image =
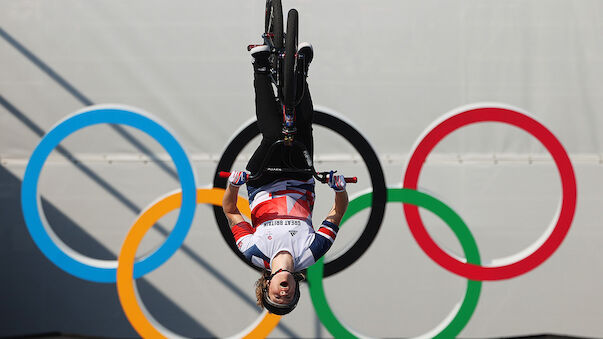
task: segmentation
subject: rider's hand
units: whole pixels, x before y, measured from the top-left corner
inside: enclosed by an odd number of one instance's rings
[[[239,187],[247,182],[249,175],[246,171],[232,171],[228,179],[229,184],[236,187]]]
[[[346,184],[345,177],[342,175],[338,175],[334,174],[334,171],[331,171],[329,175],[328,185],[336,192],[342,192],[346,190]]]

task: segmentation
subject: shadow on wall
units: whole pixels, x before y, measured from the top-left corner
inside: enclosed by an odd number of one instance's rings
[[[63,271],[48,260],[37,247],[28,233],[21,211],[20,198],[21,180],[8,171],[5,167],[0,166],[0,266],[2,270],[0,285],[0,337],[9,336],[37,335],[45,333],[44,337],[58,336],[63,333],[92,334],[103,337],[134,337],[138,336],[127,320],[120,305],[115,284],[107,284],[95,283],[79,279]],[[169,328],[177,328],[182,335],[194,337],[216,337],[206,328],[197,322],[143,278],[138,280],[137,286],[147,305],[161,305],[161,308],[153,308],[153,315]],[[57,233],[67,235],[70,239],[63,239],[69,243],[85,243],[88,247],[88,252],[98,258],[115,258],[115,254],[111,252],[99,243],[48,201],[42,198],[43,208]]]

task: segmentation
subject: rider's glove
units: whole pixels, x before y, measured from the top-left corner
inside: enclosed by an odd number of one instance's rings
[[[334,171],[331,171],[329,175],[328,185],[336,192],[342,192],[346,190],[346,186],[345,177],[342,175],[338,175],[334,174]]]
[[[232,171],[230,175],[228,180],[230,184],[231,185],[237,187],[238,187],[246,183],[248,179],[249,175],[246,171]]]

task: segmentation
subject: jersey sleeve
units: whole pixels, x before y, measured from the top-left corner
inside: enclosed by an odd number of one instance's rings
[[[339,229],[337,225],[331,222],[324,220],[319,228],[315,233],[315,237],[309,248],[313,256],[314,262],[318,261],[330,248],[334,241],[336,237],[337,233]]]
[[[241,252],[244,252],[253,245],[252,240],[252,236],[256,230],[248,222],[244,221],[235,225],[231,228],[234,238],[236,244],[238,248]]]
[[[253,235],[256,229],[246,221],[244,221],[235,225],[231,228],[235,241],[239,250],[243,254],[247,261],[257,267],[270,270],[269,259],[258,247],[254,241]]]

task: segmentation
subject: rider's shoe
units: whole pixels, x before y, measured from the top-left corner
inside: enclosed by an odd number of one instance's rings
[[[299,60],[302,60],[302,67],[298,69],[306,77],[308,73],[308,69],[310,64],[313,59],[313,54],[314,54],[312,45],[307,42],[303,42],[298,45],[298,50],[297,52]]]
[[[258,73],[268,73],[269,71],[270,63],[269,59],[270,55],[270,50],[268,46],[264,45],[254,46],[250,51],[251,55],[253,58],[253,62],[254,71]]]

